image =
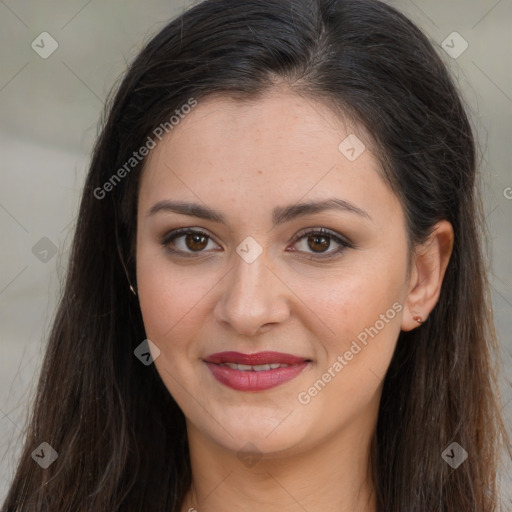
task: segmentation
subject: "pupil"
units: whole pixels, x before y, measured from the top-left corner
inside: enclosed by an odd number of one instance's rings
[[[323,246],[319,249],[328,249],[329,245],[328,237],[324,236],[312,236],[308,238],[314,240],[313,244],[319,244]],[[316,252],[323,252],[320,250],[321,251],[316,251],[315,248],[310,245],[310,247]],[[318,242],[318,240],[323,240],[323,242]]]
[[[208,243],[204,243],[207,237],[203,235],[197,234],[188,234],[186,237],[187,247],[193,251],[197,250],[198,251],[205,248],[207,244]],[[201,247],[195,247],[193,246],[198,243]],[[198,240],[203,240],[203,244]]]

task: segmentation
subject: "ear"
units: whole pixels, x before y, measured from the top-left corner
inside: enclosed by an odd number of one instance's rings
[[[432,233],[424,244],[417,246],[414,252],[410,275],[408,296],[405,301],[401,327],[403,331],[409,331],[419,326],[418,317],[425,321],[436,304],[439,298],[442,284],[447,266],[452,252],[454,236],[452,226],[448,221],[444,220],[436,224]]]

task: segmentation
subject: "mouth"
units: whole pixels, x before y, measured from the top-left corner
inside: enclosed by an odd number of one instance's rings
[[[223,352],[212,354],[203,360],[215,378],[222,384],[236,390],[243,391],[261,391],[273,388],[291,380],[297,376],[312,363],[310,359],[289,354],[274,352],[261,352],[253,354],[244,354],[236,352]]]

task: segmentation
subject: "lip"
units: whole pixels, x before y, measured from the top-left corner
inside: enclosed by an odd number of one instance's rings
[[[309,360],[308,358],[296,356],[289,354],[270,351],[266,351],[250,354],[245,354],[232,351],[222,352],[212,354],[205,358],[205,362],[218,364],[227,363],[235,363],[249,365],[274,364],[287,364],[292,365],[301,363]]]
[[[311,361],[305,358],[283,353],[266,351],[253,354],[244,354],[237,352],[223,352],[212,354],[203,360],[218,382],[226,386],[239,391],[261,391],[273,388],[292,380],[310,365]],[[249,365],[278,364],[287,364],[289,367],[258,371],[244,371],[221,365],[225,363],[233,363]]]

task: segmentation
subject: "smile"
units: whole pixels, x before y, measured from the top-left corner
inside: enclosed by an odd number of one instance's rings
[[[226,386],[239,391],[261,391],[273,388],[292,380],[310,365],[311,361],[305,358],[276,352],[261,352],[253,354],[244,354],[236,352],[223,352],[210,355],[204,361],[217,381]]]
[[[282,368],[289,367],[290,365],[275,363],[271,364],[253,365],[248,365],[233,363],[225,363],[220,366],[227,366],[235,370],[246,371],[264,371],[273,370],[278,368]]]

